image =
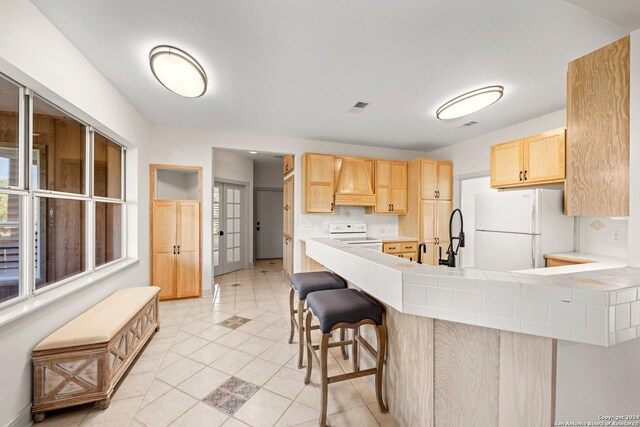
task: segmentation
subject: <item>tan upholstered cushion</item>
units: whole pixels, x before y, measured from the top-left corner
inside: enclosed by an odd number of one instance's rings
[[[160,292],[160,288],[155,286],[145,286],[120,289],[82,314],[60,328],[44,339],[35,347],[34,351],[38,351],[83,345],[105,343],[109,341],[151,300]]]

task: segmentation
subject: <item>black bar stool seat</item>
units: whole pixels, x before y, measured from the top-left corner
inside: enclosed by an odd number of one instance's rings
[[[304,341],[305,337],[304,332],[303,317],[305,310],[305,301],[309,295],[322,291],[341,289],[345,289],[347,286],[346,282],[340,277],[333,273],[328,271],[319,271],[317,272],[306,272],[293,274],[290,279],[291,285],[290,296],[289,300],[290,306],[290,332],[289,343],[292,344],[296,326],[298,330],[299,345],[298,366],[299,369],[303,367],[304,345]],[[297,309],[294,302],[296,295],[298,300]],[[342,351],[345,358],[347,357],[346,351],[343,347]],[[342,331],[340,336],[341,340],[344,339],[344,331]]]
[[[364,320],[370,320],[376,325],[382,325],[383,310],[380,305],[356,289],[340,289],[314,293],[308,296],[307,301],[307,307],[317,319],[321,332],[324,334],[330,333],[335,326],[340,323],[356,324]]]

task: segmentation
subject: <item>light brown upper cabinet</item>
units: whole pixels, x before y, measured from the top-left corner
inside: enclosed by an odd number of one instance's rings
[[[408,166],[407,162],[399,161],[375,160],[375,202],[374,213],[406,214],[407,206],[407,184]]]
[[[303,197],[305,213],[334,213],[334,191],[335,187],[334,176],[334,156],[323,154],[305,153],[302,158],[303,178],[303,187],[304,193]]]
[[[502,188],[554,183],[562,182],[565,177],[565,128],[546,132],[521,139],[491,146],[491,187],[496,188]]]
[[[567,77],[567,178],[565,188],[565,210],[568,215],[595,216],[629,216],[630,85],[630,38],[628,36],[569,63]]]
[[[284,180],[283,187],[283,234],[287,237],[292,238],[294,231],[294,220],[293,222],[294,214],[294,176],[291,176]]]
[[[434,199],[448,200],[452,200],[453,174],[453,165],[451,161],[444,160],[422,159],[417,159],[420,165],[420,180],[419,180],[421,199],[426,200],[436,200]]]
[[[283,159],[283,175],[285,176],[294,170],[294,156],[292,155],[284,155],[282,161]]]

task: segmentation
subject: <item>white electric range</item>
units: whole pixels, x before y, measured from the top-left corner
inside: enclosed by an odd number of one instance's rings
[[[341,224],[329,224],[329,238],[338,240],[351,245],[357,245],[358,247],[372,250],[382,252],[382,242],[381,238],[367,237],[367,224],[361,223],[346,223]]]

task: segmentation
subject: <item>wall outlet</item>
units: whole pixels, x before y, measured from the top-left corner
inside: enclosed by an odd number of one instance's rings
[[[612,241],[615,242],[620,242],[621,240],[621,232],[619,231],[613,231],[611,237],[612,235]]]

